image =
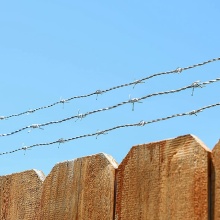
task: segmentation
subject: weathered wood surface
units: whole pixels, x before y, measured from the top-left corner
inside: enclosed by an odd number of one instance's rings
[[[0,220],[91,220],[131,220],[163,220],[220,219],[220,141],[214,148],[211,153],[200,140],[194,136],[190,135],[186,135],[176,138],[147,144],[139,145],[133,147],[119,166],[111,156],[102,153],[56,164],[50,173],[46,178],[41,171],[31,170],[4,176],[0,176]]]
[[[29,220],[38,219],[40,211],[40,197],[41,193],[42,183],[44,179],[44,175],[41,171],[33,170],[22,172],[4,176],[0,176],[0,220]]]
[[[46,178],[43,186],[41,202],[41,220],[70,220],[72,219],[77,220],[103,220],[113,220],[114,196],[114,191],[115,169],[117,168],[117,164],[111,156],[102,153],[57,164]]]
[[[116,182],[117,186],[116,195],[116,207],[115,220],[122,220],[152,220],[182,220],[190,219],[208,220],[208,173],[209,157],[210,153],[203,143],[195,137],[190,135],[186,135],[178,138],[142,145],[134,146],[119,166],[116,175]]]
[[[211,177],[211,182],[212,186],[211,191],[211,196],[212,200],[211,211],[212,218],[210,219],[214,219],[216,220],[220,219],[220,140],[215,146],[212,151],[212,157],[211,172],[212,170]]]

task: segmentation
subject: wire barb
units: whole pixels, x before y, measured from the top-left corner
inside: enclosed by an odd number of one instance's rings
[[[59,143],[58,147],[59,149],[60,144],[62,144],[68,141],[64,140],[66,139],[61,138],[57,140],[57,143]]]
[[[127,102],[132,103],[132,111],[134,111],[134,103],[143,103],[139,101],[141,99],[137,98],[132,98],[132,100],[129,94],[129,101]]]
[[[196,81],[192,84],[191,88],[192,86],[192,91],[191,95],[192,97],[194,93],[194,89],[200,87],[201,88],[205,87],[201,82],[200,84],[200,80]]]
[[[95,94],[97,94],[96,99],[97,100],[98,99],[98,95],[100,95],[104,92],[100,90],[96,90]]]
[[[77,119],[76,118],[75,122],[80,119],[81,120],[86,117],[86,114],[79,113],[80,111],[79,109],[78,112],[77,117],[76,115]]]
[[[143,120],[139,122],[139,126],[145,126],[146,124],[147,123]]]
[[[67,142],[64,140],[66,139],[61,138],[56,141],[59,143],[59,144]]]
[[[28,115],[35,112],[36,111],[31,109],[26,112],[27,114]]]
[[[28,148],[30,147],[26,146],[24,146],[20,149],[24,150],[24,155],[26,155],[26,151],[29,150],[32,150]]]
[[[136,80],[132,83],[134,84],[133,89],[134,89],[137,84],[144,84],[146,82],[144,82],[140,79],[141,80]]]
[[[69,101],[65,99],[61,99],[61,97],[59,103],[62,103],[63,105],[63,109],[64,107],[64,105],[65,103],[69,103]]]
[[[39,129],[44,130],[43,127],[42,129],[40,124],[33,124],[29,126],[31,129]],[[30,130],[27,132],[30,133],[32,131]]]
[[[41,128],[39,124],[33,124],[32,123],[31,128],[36,129],[37,128],[42,129],[44,128]]]
[[[105,135],[109,134],[105,131],[97,131],[96,134],[96,139],[97,139],[99,135]]]
[[[177,73],[181,73],[183,70],[184,69],[179,67],[174,71]]]
[[[0,116],[0,120],[5,120],[6,117],[4,116]]]
[[[195,115],[198,116],[196,115],[204,110],[194,110],[190,112],[187,114],[191,115]]]

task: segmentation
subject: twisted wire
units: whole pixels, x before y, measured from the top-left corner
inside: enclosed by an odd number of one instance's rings
[[[129,100],[107,107],[100,109],[94,110],[83,114],[79,114],[59,120],[55,121],[52,121],[40,124],[34,124],[23,127],[11,132],[3,134],[0,134],[0,137],[9,136],[20,132],[27,129],[36,129],[38,128],[43,129],[43,127],[48,126],[54,124],[62,123],[76,118],[77,120],[80,119],[85,118],[86,116],[94,114],[100,112],[109,110],[120,107],[120,106],[131,103],[133,106],[132,110],[134,110],[134,104],[136,103],[140,103],[140,101],[154,96],[163,95],[180,92],[187,89],[192,88],[193,90],[198,87],[202,88],[206,85],[214,83],[220,81],[220,78],[216,78],[216,79],[203,82],[197,81],[187,86],[174,90],[165,91],[161,92],[154,93],[138,98],[129,99]]]
[[[86,98],[94,95],[98,96],[98,95],[118,89],[125,87],[134,85],[134,86],[152,78],[155,77],[168,74],[176,73],[180,73],[183,71],[187,70],[201,66],[205,65],[212,62],[219,61],[220,59],[220,57],[212,59],[203,62],[186,67],[180,68],[179,66],[177,69],[169,71],[164,72],[160,72],[135,81],[129,83],[123,84],[109,88],[110,89],[100,90],[96,90],[96,91],[89,94],[82,95],[76,96],[71,97],[67,99],[63,99],[59,101],[55,102],[51,104],[40,107],[33,109],[28,110],[23,112],[14,114],[7,116],[0,116],[0,120],[8,119],[14,117],[18,117],[26,114],[30,114],[40,110],[47,109],[59,104],[63,104],[68,102],[74,99]]]
[[[130,124],[119,125],[117,126],[93,133],[87,134],[82,135],[73,137],[66,139],[61,138],[57,140],[51,142],[34,144],[29,146],[26,146],[12,150],[13,151],[8,151],[0,153],[0,155],[4,155],[14,153],[22,150],[26,150],[24,151],[31,149],[35,147],[43,146],[47,146],[51,145],[64,143],[78,139],[94,136],[100,136],[98,135],[108,134],[108,132],[119,129],[123,128],[139,126],[145,126],[145,125],[158,122],[171,119],[172,118],[185,116],[190,115],[196,115],[201,112],[207,109],[215,107],[220,105],[220,102],[213,104],[200,108],[196,110],[193,110],[189,112],[180,113],[172,115],[165,117],[152,120],[146,122],[142,120],[142,121],[136,123]]]

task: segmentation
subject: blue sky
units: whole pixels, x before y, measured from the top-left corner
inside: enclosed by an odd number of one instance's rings
[[[219,41],[220,2],[216,0],[210,1],[136,1],[60,1],[56,0],[38,1],[9,1],[0,2],[0,25],[1,29],[0,40],[1,104],[0,115],[5,116],[46,105],[74,96],[87,94],[143,78],[158,72],[172,70],[178,67],[184,67],[214,58],[219,57],[220,46]],[[135,127],[116,130],[104,135],[75,140],[64,144],[39,147],[29,150],[1,156],[0,165],[0,175],[36,168],[48,174],[55,163],[97,153],[104,152],[111,155],[120,163],[133,145],[141,144],[170,138],[190,133],[196,135],[211,149],[219,139],[219,115],[220,107],[215,107],[195,115],[176,118],[142,127]],[[149,98],[140,103],[135,103],[133,112],[131,103],[111,110],[90,115],[80,121],[73,120],[41,129],[28,130],[6,137],[0,137],[1,152],[3,152],[37,143],[51,142],[60,138],[69,138],[110,128],[118,125],[138,122],[142,120],[146,121],[188,111],[219,102],[220,85],[216,83],[202,88],[197,88],[192,97],[190,89],[179,93]],[[31,114],[0,121],[0,134],[7,133],[28,125],[44,123],[49,121],[58,120],[78,114],[78,110],[82,113],[110,106],[129,99],[141,97],[156,92],[174,89],[189,85],[197,80],[206,81],[220,77],[219,73],[220,61],[212,63],[176,74],[167,75],[153,78],[142,84],[123,88],[100,95],[82,99],[73,100],[69,103],[62,104]]]

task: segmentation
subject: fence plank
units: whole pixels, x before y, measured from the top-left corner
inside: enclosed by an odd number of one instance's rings
[[[50,174],[46,178],[43,186],[41,202],[41,219],[61,220],[81,219],[79,220],[87,219],[85,220],[94,219],[112,220],[113,216],[114,200],[114,192],[115,170],[117,167],[117,163],[112,159],[114,158],[102,153],[100,154],[94,155],[76,159],[72,161],[68,161],[55,165]]]
[[[0,177],[0,220],[30,220],[37,219],[38,217],[40,205],[40,199],[41,193],[42,183],[44,179],[44,175],[41,171],[33,170],[29,170],[24,172],[3,176]]]
[[[212,151],[212,164],[211,169],[212,167],[211,184],[212,182],[211,196],[212,200],[211,201],[211,215],[212,215],[211,219],[220,219],[220,139],[219,141],[215,146]]]
[[[151,219],[160,220],[203,219],[208,219],[208,165],[210,152],[201,141],[194,136],[190,135],[186,135],[177,138],[143,145],[134,146],[119,166],[116,175],[116,182],[117,186],[116,195],[116,208],[115,219],[138,220]]]

